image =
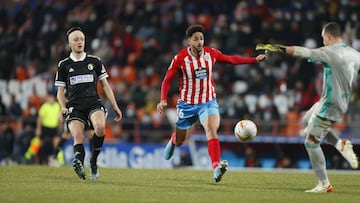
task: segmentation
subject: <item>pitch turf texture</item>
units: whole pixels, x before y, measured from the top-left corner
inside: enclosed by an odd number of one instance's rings
[[[330,171],[329,176],[334,188],[334,193],[310,194],[303,191],[309,189],[315,185],[315,175],[310,171],[286,170],[282,171],[240,170],[229,170],[224,176],[222,182],[216,184],[212,180],[212,171],[208,170],[178,169],[165,170],[145,169],[119,169],[101,168],[99,182],[92,182],[88,177],[85,181],[79,179],[70,167],[55,168],[42,166],[0,166],[0,203],[7,203],[15,202],[38,203],[64,202],[69,203],[94,202],[98,203],[119,202],[162,202],[169,203],[180,202],[184,203],[193,202],[200,202],[209,203],[216,202],[245,203],[252,202],[271,203],[324,202],[329,203],[333,202],[340,203],[360,202],[360,171],[347,172],[343,171]]]

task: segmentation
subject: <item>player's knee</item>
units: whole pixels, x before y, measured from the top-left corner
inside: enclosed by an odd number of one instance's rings
[[[105,125],[99,124],[93,124],[94,130],[96,135],[101,136],[103,136],[105,133]]]
[[[304,144],[306,149],[315,149],[320,147],[320,143],[315,141],[312,139],[311,140],[311,135],[310,135],[305,139]]]
[[[84,143],[84,136],[80,134],[75,134],[73,135],[74,137],[74,144],[77,144]]]
[[[210,130],[205,130],[205,133],[208,140],[216,138],[218,138],[217,131],[218,130],[212,129],[208,129]]]

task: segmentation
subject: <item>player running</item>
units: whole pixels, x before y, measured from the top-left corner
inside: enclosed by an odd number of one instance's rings
[[[172,60],[170,65],[163,80],[161,88],[161,100],[157,105],[157,109],[161,114],[166,110],[167,104],[167,95],[171,84],[174,78],[178,75],[180,79],[180,85],[179,89],[180,93],[177,105],[177,112],[178,120],[176,124],[176,129],[165,148],[165,159],[169,160],[172,156],[176,146],[181,146],[185,139],[188,131],[198,119],[203,127],[208,141],[208,152],[212,163],[212,167],[214,171],[213,177],[215,182],[219,182],[226,171],[228,164],[226,160],[220,161],[220,146],[217,133],[220,123],[219,107],[217,103],[213,77],[213,73],[215,62],[232,64],[234,65],[256,63],[265,59],[267,55],[261,54],[256,57],[248,58],[233,55],[233,56],[223,54],[217,49],[204,46],[204,28],[200,25],[191,25],[186,31],[186,35],[189,46],[178,52]]]

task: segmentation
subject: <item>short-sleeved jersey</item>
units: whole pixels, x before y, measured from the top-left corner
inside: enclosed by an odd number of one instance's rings
[[[335,121],[341,119],[343,115],[347,111],[352,89],[356,83],[356,81],[360,67],[360,53],[345,44],[338,43],[330,46],[327,46],[316,49],[310,49],[308,58],[322,62],[324,70],[323,83],[323,91],[319,101],[320,107],[315,113],[320,117]]]
[[[65,87],[68,102],[67,105],[81,104],[88,103],[92,101],[99,101],[100,99],[97,92],[97,80],[107,79],[108,75],[104,66],[98,57],[86,54],[81,60],[75,61],[71,56],[64,59],[60,61],[58,65],[58,69],[55,80],[55,86],[60,86]]]
[[[58,116],[61,110],[61,107],[59,103],[57,102],[52,103],[46,102],[41,105],[41,106],[38,113],[39,115],[42,119],[42,123],[41,123],[43,127],[52,128],[57,128],[59,124],[59,121]]]

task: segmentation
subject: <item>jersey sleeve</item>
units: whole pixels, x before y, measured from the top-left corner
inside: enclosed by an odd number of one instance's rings
[[[308,53],[308,55],[304,57],[311,59],[309,60],[313,61],[318,61],[323,62],[330,61],[332,57],[332,51],[328,48],[330,47],[319,47],[321,48],[313,49],[304,48],[305,50],[308,49],[306,53]]]
[[[161,90],[161,100],[167,100],[167,95],[169,91],[171,83],[178,73],[179,71],[178,67],[179,67],[178,61],[176,55],[171,62],[166,73],[162,83]]]
[[[226,55],[221,52],[218,50],[214,48],[211,49],[215,58],[218,63],[228,63],[233,65],[246,64],[255,63],[257,62],[256,57],[243,57],[236,55]]]
[[[97,61],[96,70],[95,70],[98,77],[98,80],[101,80],[106,78],[109,77],[109,76],[105,68],[105,65],[99,60]]]
[[[55,86],[59,86],[64,87],[66,86],[66,74],[65,67],[64,67],[62,62],[59,62],[58,67],[58,68],[55,79]]]

